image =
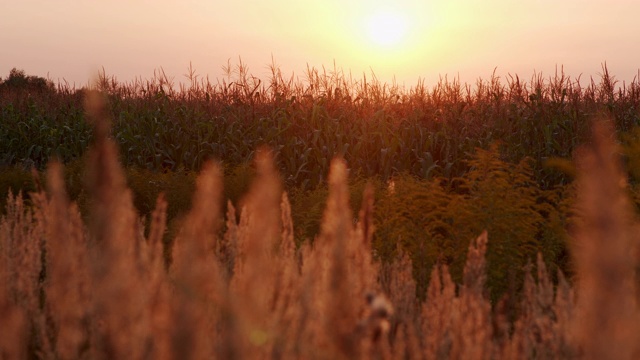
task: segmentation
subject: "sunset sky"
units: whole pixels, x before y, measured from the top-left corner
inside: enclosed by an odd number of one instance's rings
[[[324,0],[221,1],[189,0],[182,1],[146,0],[81,1],[77,0],[0,0],[2,15],[0,22],[0,77],[6,77],[13,66],[24,70],[29,74],[61,79],[83,86],[101,68],[123,81],[152,78],[154,69],[164,68],[165,73],[181,82],[191,62],[199,76],[207,75],[213,80],[223,77],[222,67],[230,60],[233,66],[241,57],[253,75],[267,78],[272,57],[285,74],[293,73],[303,80],[306,66],[333,68],[333,63],[357,79],[374,71],[379,80],[390,81],[394,75],[398,83],[411,86],[420,78],[432,85],[441,76],[458,77],[464,82],[475,82],[477,78],[488,79],[496,68],[497,75],[516,74],[528,80],[535,71],[549,77],[562,64],[567,75],[598,78],[602,63],[606,61],[610,72],[622,81],[631,81],[640,69],[640,1],[632,0],[426,0],[364,1]]]

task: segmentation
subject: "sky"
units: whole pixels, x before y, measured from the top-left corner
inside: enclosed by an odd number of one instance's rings
[[[473,84],[479,79],[489,79],[493,73],[504,78],[508,73],[528,80],[535,72],[549,78],[561,67],[572,78],[599,79],[605,61],[609,72],[620,81],[630,82],[640,75],[640,0],[398,0],[394,1],[300,0],[251,1],[247,0],[113,0],[109,1],[57,0],[0,0],[0,77],[6,78],[12,68],[23,69],[28,74],[84,86],[101,70],[121,81],[152,78],[155,70],[161,69],[177,82],[185,81],[190,63],[200,77],[208,76],[213,81],[224,78],[223,65],[237,65],[240,58],[254,76],[267,79],[270,73],[269,66],[274,62],[285,76],[294,76],[304,81],[306,67],[332,69],[336,67],[356,79],[373,74],[380,80],[411,87],[421,78],[429,87],[443,77]]]

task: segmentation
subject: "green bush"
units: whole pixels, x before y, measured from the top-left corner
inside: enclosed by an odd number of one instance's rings
[[[17,167],[6,167],[1,169],[0,170],[0,214],[4,214],[6,208],[7,200],[9,193],[16,195],[19,193],[25,195],[36,190],[36,186],[31,172],[25,170]]]
[[[488,266],[488,287],[494,297],[508,290],[512,284],[521,284],[524,274],[524,266],[540,252],[546,260],[555,265],[566,248],[563,218],[557,206],[557,192],[541,189],[536,182],[528,158],[514,165],[502,160],[498,146],[494,146],[489,150],[478,149],[468,164],[471,170],[465,175],[450,181],[442,178],[424,181],[409,175],[399,176],[392,181],[376,206],[377,231],[375,237],[374,249],[386,261],[394,259],[397,243],[411,256],[414,266],[414,276],[419,284],[418,293],[423,296],[432,267],[436,264],[449,266],[454,280],[461,282],[465,256],[470,239],[485,229],[491,234],[487,258]]]

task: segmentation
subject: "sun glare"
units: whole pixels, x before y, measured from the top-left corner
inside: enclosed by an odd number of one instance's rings
[[[401,14],[393,11],[386,10],[373,13],[368,20],[367,29],[369,40],[376,45],[384,47],[390,47],[398,44],[404,40],[407,32],[407,18]]]

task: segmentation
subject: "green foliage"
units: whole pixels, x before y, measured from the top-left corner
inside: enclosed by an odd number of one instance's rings
[[[240,204],[244,197],[247,193],[256,175],[256,171],[251,163],[244,163],[227,170],[224,177],[224,198],[237,205]],[[239,216],[240,207],[238,205],[238,214]]]
[[[50,80],[36,76],[27,76],[24,71],[14,68],[10,72],[9,77],[3,81],[0,77],[0,90],[7,89],[21,90],[45,92],[48,91],[54,91],[55,87],[54,83]]]
[[[21,168],[11,167],[9,168],[0,168],[0,214],[4,214],[6,210],[7,199],[10,192],[14,195],[20,193],[25,194],[36,190],[35,184],[32,173]]]
[[[289,196],[291,204],[291,214],[294,225],[294,235],[296,243],[300,244],[305,241],[309,240],[313,240],[316,235],[320,234],[320,226],[325,209],[329,191],[327,186],[323,184],[311,190],[304,190],[300,188],[293,189]],[[382,194],[380,190],[380,183],[374,179],[370,179],[354,178],[349,185],[349,192],[350,206],[354,222],[358,217],[358,213],[362,205],[364,188],[368,185],[373,186],[379,196]]]
[[[294,223],[295,239],[298,244],[308,240],[313,240],[316,235],[320,233],[320,226],[326,203],[328,196],[328,188],[325,186],[319,186],[314,189],[303,191],[297,190],[290,194],[291,207],[292,211],[292,219]]]
[[[267,145],[274,149],[279,168],[286,185],[312,189],[324,181],[330,159],[340,154],[348,162],[352,173],[365,177],[377,177],[384,181],[400,173],[408,173],[421,178],[461,176],[470,169],[467,162],[476,147],[485,149],[498,139],[503,142],[505,160],[516,163],[527,157],[532,159],[532,170],[537,182],[548,188],[571,181],[563,172],[543,166],[550,158],[569,158],[576,146],[586,141],[591,117],[603,113],[611,114],[620,132],[625,132],[640,123],[640,82],[635,81],[618,89],[615,79],[604,69],[601,81],[584,87],[560,73],[548,78],[536,73],[527,83],[517,77],[482,79],[473,87],[445,78],[431,88],[422,82],[409,90],[369,79],[355,80],[336,69],[322,72],[309,68],[305,83],[286,78],[275,67],[268,83],[249,75],[247,67],[240,63],[235,69],[229,66],[228,78],[214,83],[191,76],[189,86],[176,86],[160,71],[152,80],[121,83],[103,73],[95,87],[107,94],[113,122],[112,135],[121,147],[122,160],[125,165],[156,170],[197,171],[205,160],[218,159],[228,169],[250,162],[256,147]],[[83,116],[83,92],[59,85],[54,91],[28,93],[5,86],[0,88],[0,161],[10,165],[34,165],[42,170],[52,156],[66,162],[81,157],[91,140],[91,131]],[[16,70],[4,83],[32,78]]]
[[[565,248],[563,227],[555,201],[550,201],[554,194],[537,186],[530,164],[530,159],[524,159],[517,164],[507,163],[500,159],[499,147],[495,146],[489,151],[479,149],[473,159],[468,162],[472,169],[465,177],[460,179],[461,187],[467,189],[470,208],[464,221],[466,230],[476,233],[486,230],[491,234],[487,255],[488,269],[488,286],[492,294],[501,294],[511,286],[522,283],[525,265],[530,261],[534,261],[537,253],[542,253],[544,259],[554,264],[559,254]]]
[[[469,241],[485,229],[491,234],[487,256],[488,268],[488,287],[494,297],[502,294],[515,284],[520,284],[524,275],[524,266],[540,252],[547,261],[554,263],[565,250],[563,223],[559,210],[556,206],[558,200],[556,192],[542,189],[536,184],[528,158],[517,164],[508,163],[501,159],[498,147],[494,146],[487,150],[479,149],[468,163],[470,170],[465,176],[448,181],[444,179],[421,181],[408,175],[400,176],[392,181],[376,208],[377,231],[374,247],[383,260],[393,259],[397,242],[412,256],[419,294],[423,295],[431,269],[436,263],[449,265],[454,280],[461,281],[464,262]]]
[[[26,76],[23,71],[13,70],[7,80],[0,84],[0,164],[22,166],[26,168],[34,166],[42,170],[51,159],[57,159],[65,163],[81,158],[90,142],[91,136],[91,127],[84,119],[82,93],[63,88],[56,89],[50,81],[32,76]]]
[[[172,225],[189,209],[196,173],[209,158],[220,161],[225,171],[224,194],[240,211],[244,196],[255,175],[252,162],[256,149],[265,144],[271,148],[290,199],[297,243],[317,235],[328,191],[325,184],[331,159],[341,155],[348,163],[352,184],[349,191],[355,220],[366,181],[374,182],[376,197],[374,255],[384,263],[393,260],[399,247],[412,257],[419,295],[424,293],[433,264],[448,264],[456,282],[461,279],[468,242],[484,230],[489,230],[488,283],[493,297],[521,283],[524,265],[540,251],[547,262],[570,272],[565,241],[565,230],[574,224],[572,174],[567,162],[578,145],[587,142],[593,116],[610,115],[621,137],[631,174],[629,191],[639,205],[640,134],[634,128],[640,124],[640,79],[620,88],[605,68],[599,84],[594,81],[584,87],[560,73],[548,78],[536,73],[528,83],[514,77],[477,82],[474,88],[445,78],[430,88],[421,82],[410,90],[368,79],[354,80],[339,71],[308,70],[305,83],[284,78],[276,67],[269,82],[261,83],[241,63],[234,69],[228,68],[229,77],[215,83],[192,76],[190,85],[177,87],[160,71],[152,80],[121,83],[103,73],[95,87],[107,95],[112,124],[111,136],[117,143],[139,214],[149,216],[159,193],[164,192],[169,203],[168,216]],[[85,91],[48,83],[14,69],[0,85],[0,195],[5,201],[7,188],[29,192],[35,188],[27,170],[33,166],[42,171],[54,157],[65,163],[65,181],[69,195],[84,213],[88,207],[83,156],[94,135],[83,111]]]
[[[461,213],[468,212],[467,205],[462,196],[447,190],[439,180],[423,181],[406,174],[393,179],[378,201],[375,209],[376,230],[374,241],[374,251],[383,260],[393,259],[399,245],[411,256],[414,267],[414,275],[418,287],[417,292],[420,297],[424,295],[432,267],[437,263],[447,264],[456,260],[463,261],[465,253],[464,246],[451,236],[457,236],[457,229],[466,226],[458,221],[465,216]]]
[[[145,215],[149,215],[154,210],[158,196],[163,193],[168,203],[167,214],[167,219],[173,219],[182,214],[186,213],[190,207],[195,187],[196,172],[174,172],[160,173],[145,169],[132,168],[126,170],[127,182],[134,195],[134,204],[139,213]]]

